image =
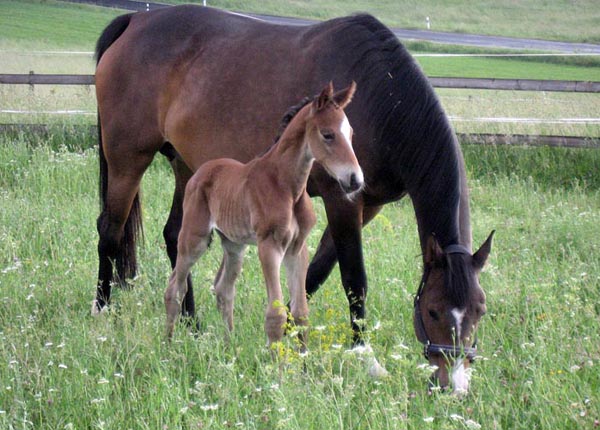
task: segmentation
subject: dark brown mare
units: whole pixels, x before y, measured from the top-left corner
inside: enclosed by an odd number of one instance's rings
[[[97,44],[96,86],[101,130],[100,161],[102,212],[98,220],[99,281],[93,311],[99,313],[109,301],[114,261],[119,281],[136,274],[135,241],[140,222],[139,185],[143,174],[159,150],[170,158],[176,179],[173,204],[163,233],[172,265],[176,263],[177,239],[182,219],[182,203],[185,184],[199,166],[210,159],[225,157],[247,162],[265,149],[279,124],[279,113],[307,94],[315,94],[331,79],[338,88],[355,81],[359,89],[346,113],[355,130],[354,148],[364,174],[366,187],[352,201],[320,164],[314,165],[306,188],[311,196],[322,196],[329,222],[307,273],[306,290],[312,296],[339,261],[342,282],[348,298],[355,345],[361,345],[367,285],[361,242],[361,230],[379,211],[383,205],[409,195],[414,207],[423,255],[424,275],[415,309],[415,328],[420,341],[448,348],[428,348],[429,362],[440,366],[439,382],[446,386],[450,380],[447,363],[454,369],[459,389],[467,388],[460,371],[470,364],[466,358],[455,359],[459,351],[472,344],[475,330],[485,306],[485,296],[478,282],[478,273],[492,247],[490,238],[473,256],[468,193],[464,164],[458,142],[439,101],[423,72],[390,30],[370,15],[350,16],[308,26],[272,25],[257,19],[196,6],[181,6],[117,17],[104,31]],[[190,278],[183,306],[184,315],[195,315]]]
[[[187,280],[192,266],[208,248],[214,229],[219,232],[223,250],[223,264],[215,280],[214,288],[218,307],[229,331],[233,330],[233,308],[235,293],[235,281],[241,270],[246,245],[255,244],[258,248],[258,254],[266,284],[268,302],[266,307],[265,328],[269,344],[282,339],[287,318],[280,281],[280,270],[282,261],[286,269],[290,299],[290,309],[294,324],[305,328],[308,324],[308,308],[305,287],[308,259],[306,239],[316,220],[311,201],[306,189],[309,174],[315,159],[349,193],[358,192],[363,184],[363,175],[352,148],[352,129],[343,109],[350,102],[356,88],[354,82],[349,87],[335,94],[331,83],[311,102],[300,108],[293,108],[286,117],[289,121],[276,143],[262,156],[244,164],[229,158],[211,160],[203,164],[187,183],[183,204],[183,220],[178,239],[178,251],[176,264],[165,293],[165,303],[167,314],[167,337],[172,337],[175,322],[181,311],[182,302],[187,290]],[[305,329],[299,333],[301,348],[305,349]]]

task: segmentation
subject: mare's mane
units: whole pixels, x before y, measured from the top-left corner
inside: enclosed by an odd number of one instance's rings
[[[444,284],[444,288],[448,295],[448,298],[454,307],[461,309],[467,305],[469,298],[469,292],[472,284],[470,281],[472,274],[472,267],[467,260],[467,256],[463,254],[448,254],[446,257],[447,270],[445,271]]]
[[[462,193],[467,193],[462,155],[455,135],[440,102],[427,78],[413,58],[392,32],[372,16],[362,14],[330,21],[335,30],[344,36],[332,38],[337,61],[336,71],[357,81],[359,91],[353,102],[352,110],[360,109],[362,127],[369,127],[366,137],[375,143],[369,155],[379,159],[380,174],[393,179],[404,186],[411,198],[425,234],[434,234],[442,248],[460,242],[459,206]],[[449,253],[446,257],[445,286],[449,298],[456,307],[463,307],[468,301],[471,285],[471,266],[466,255]]]
[[[417,197],[427,218],[425,227],[431,233],[435,233],[442,247],[459,242],[458,210],[460,195],[464,191],[460,172],[462,161],[457,140],[439,100],[427,78],[413,58],[392,32],[372,16],[362,14],[330,21],[329,25],[342,36],[333,38],[336,65],[332,71],[355,80],[359,89],[351,110],[360,109],[362,127],[369,127],[368,136],[374,143],[373,156],[377,157],[384,174],[402,184],[413,199]]]

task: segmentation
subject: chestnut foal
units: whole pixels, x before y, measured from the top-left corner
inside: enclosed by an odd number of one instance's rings
[[[293,117],[276,143],[262,156],[244,164],[232,159],[217,159],[204,163],[186,185],[182,226],[179,234],[177,261],[164,297],[167,314],[167,337],[172,338],[175,322],[181,311],[182,301],[187,291],[187,278],[191,267],[207,249],[214,229],[219,233],[224,253],[223,262],[215,280],[214,288],[218,307],[229,331],[233,330],[233,305],[235,294],[235,281],[241,270],[244,251],[247,244],[257,244],[268,296],[265,321],[265,329],[269,344],[282,339],[287,318],[280,282],[280,266],[283,260],[287,275],[292,318],[297,325],[308,326],[308,308],[305,287],[308,259],[306,239],[316,220],[310,198],[306,190],[309,174],[316,159],[347,193],[357,192],[363,186],[363,174],[352,149],[352,129],[343,109],[349,104],[356,88],[354,81],[349,87],[334,94],[332,82],[313,100],[304,105]],[[301,329],[300,342],[305,350],[305,337]]]

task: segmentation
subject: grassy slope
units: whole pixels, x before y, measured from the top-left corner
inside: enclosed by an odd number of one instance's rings
[[[86,49],[91,51],[99,34],[112,18],[125,12],[112,9],[54,1],[37,1],[27,0],[23,1],[3,0],[0,4],[0,40],[3,45],[18,47],[25,49],[30,47],[52,49]]]
[[[92,51],[96,40],[102,29],[111,19],[124,11],[51,1],[42,2],[31,0],[20,2],[8,0],[0,3],[0,48],[19,51],[36,50],[54,50],[63,49]],[[506,59],[472,58],[441,58],[419,57],[418,60],[428,75],[435,76],[503,77],[516,78],[600,80],[599,63],[594,58],[586,57],[587,67],[575,67],[581,59],[560,60],[572,65],[558,66],[540,60],[528,62]],[[91,70],[91,63],[88,58],[66,59],[25,57],[21,54],[3,52],[4,62],[1,72],[6,73],[25,73],[31,70],[47,73],[69,73],[69,67],[79,73],[83,70]],[[241,10],[247,11],[258,10],[267,13],[291,14],[297,6],[310,15],[311,8],[319,8],[312,2],[297,2],[284,7],[277,4],[263,3],[247,3]],[[385,2],[377,5],[362,3],[362,7],[381,18],[402,15]],[[409,43],[415,51],[428,50],[463,51],[459,48]],[[343,7],[338,4],[329,17],[360,9],[358,3],[342,3]],[[587,12],[586,3],[578,2],[578,10],[572,12],[579,18],[588,16],[594,12]],[[214,2],[209,4],[236,9],[235,4]],[[579,34],[584,35],[595,30],[589,29],[580,23]],[[470,49],[474,52],[490,52]]]
[[[229,347],[223,343],[222,323],[208,287],[219,264],[219,245],[194,270],[203,330],[199,337],[190,337],[180,325],[173,344],[165,345],[163,293],[170,271],[160,232],[168,211],[172,178],[164,160],[154,163],[143,183],[146,243],[140,252],[140,276],[133,291],[116,291],[114,313],[98,320],[89,316],[96,271],[97,161],[94,150],[82,153],[51,149],[43,144],[32,148],[19,141],[0,140],[0,361],[0,428],[30,429],[130,428],[141,429],[237,428],[258,429],[444,429],[481,428],[523,429],[592,428],[600,416],[598,398],[600,351],[597,341],[600,317],[598,304],[600,248],[592,238],[600,234],[600,201],[598,177],[591,184],[578,170],[582,157],[599,169],[598,151],[557,151],[509,148],[489,154],[468,147],[466,157],[470,167],[474,237],[479,244],[492,228],[498,229],[493,254],[481,280],[488,297],[488,315],[484,318],[479,336],[482,359],[476,365],[472,393],[463,401],[444,395],[426,395],[427,370],[418,368],[423,361],[411,324],[411,300],[419,278],[417,233],[409,201],[389,206],[365,229],[364,240],[370,286],[368,322],[372,328],[378,320],[381,327],[371,332],[371,343],[392,376],[384,381],[373,381],[365,375],[365,364],[343,350],[347,347],[347,306],[336,269],[312,302],[310,348],[305,371],[299,358],[289,351],[285,367],[274,366],[264,348],[263,315],[265,295],[255,250],[250,248],[239,284],[235,311],[236,332]],[[309,240],[312,254],[325,220],[322,206],[317,204],[319,223]],[[506,167],[511,158],[519,164],[509,172]],[[567,181],[556,181],[553,172],[560,171]]]
[[[446,2],[427,0],[416,2],[408,0],[383,0],[379,1],[349,0],[341,2],[334,2],[323,0],[297,0],[286,2],[275,0],[208,0],[208,5],[234,10],[323,19],[363,11],[369,12],[377,16],[389,25],[399,27],[425,29],[425,18],[429,15],[432,30],[509,36],[600,43],[600,29],[597,24],[600,20],[600,11],[595,0],[572,1],[568,0],[530,0],[526,2],[483,0],[475,2],[458,1]],[[168,3],[202,3],[201,0],[184,1],[178,0],[167,0]]]

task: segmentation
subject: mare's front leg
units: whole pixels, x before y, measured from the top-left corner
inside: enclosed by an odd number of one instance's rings
[[[223,235],[221,235],[221,241],[224,254],[220,269],[215,280],[215,291],[217,306],[221,313],[228,330],[228,335],[234,329],[233,316],[233,309],[235,296],[236,292],[235,287],[235,282],[241,271],[242,267],[244,254],[246,246],[242,244],[235,243],[229,240]]]
[[[329,227],[340,269],[342,283],[348,299],[353,333],[353,346],[364,344],[363,336],[365,313],[365,301],[367,293],[367,278],[363,259],[361,230],[362,226],[362,203],[351,201],[340,191],[338,186],[329,193],[323,196],[327,214]]]
[[[192,174],[191,170],[187,167],[175,150],[170,144],[165,144],[161,152],[168,158],[175,176],[175,188],[171,208],[168,219],[163,230],[163,235],[165,242],[168,256],[170,260],[172,269],[174,269],[177,261],[177,250],[178,238],[181,227],[183,215],[183,204],[185,189],[187,183]],[[194,319],[195,314],[195,305],[191,275],[187,276],[187,290],[182,305],[182,317]]]
[[[258,244],[258,253],[266,285],[268,300],[265,317],[265,329],[267,336],[269,345],[282,339],[286,321],[286,311],[283,302],[282,292],[280,282],[280,268],[284,253],[283,248],[279,242],[275,240],[272,234],[263,239],[259,239]]]
[[[365,316],[365,301],[367,290],[367,281],[362,251],[362,245],[361,228],[373,219],[381,209],[381,206],[362,207],[359,203],[349,201],[346,197],[331,196],[328,198],[324,198],[326,207],[329,225],[323,234],[316,253],[309,267],[307,276],[306,291],[309,297],[315,293],[330,273],[339,258],[340,264],[340,269],[342,281],[349,303],[353,334],[353,345],[355,346],[363,343],[364,321],[360,324],[356,321],[364,320]]]
[[[164,296],[165,305],[167,314],[167,335],[170,339],[173,333],[175,321],[181,311],[184,298],[187,292],[187,280],[192,266],[209,247],[211,231],[210,222],[210,214],[206,203],[203,197],[203,193],[199,186],[190,184],[187,188],[183,206],[184,210],[182,224],[178,239],[178,253],[175,268],[169,280],[169,284]]]
[[[321,237],[317,250],[309,266],[307,275],[306,290],[308,297],[312,297],[329,276],[334,267],[337,262],[337,254],[329,226],[328,225]],[[382,206],[365,206],[363,209],[363,229],[380,211]]]

